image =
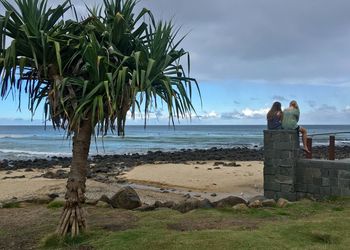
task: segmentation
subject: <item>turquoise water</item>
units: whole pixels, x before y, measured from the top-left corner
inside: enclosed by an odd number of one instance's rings
[[[157,150],[168,151],[173,151],[183,149],[206,149],[214,147],[222,148],[235,147],[261,147],[263,143],[263,130],[267,127],[262,125],[240,126],[231,125],[223,126],[207,125],[209,126],[192,126],[180,126],[172,127],[166,126],[148,126],[145,130],[143,126],[126,126],[126,136],[122,138],[115,135],[109,135],[93,139],[90,151],[91,154],[113,154],[138,153],[144,153]],[[0,159],[17,159],[44,158],[52,156],[71,156],[71,139],[67,139],[63,130],[54,130],[50,127],[44,128],[44,126],[0,126]],[[348,132],[350,129],[350,125],[324,125],[320,126],[305,126],[309,133]],[[350,145],[350,134],[340,134],[336,136],[336,145]],[[328,142],[328,136],[315,136],[313,139],[313,145],[326,145]]]

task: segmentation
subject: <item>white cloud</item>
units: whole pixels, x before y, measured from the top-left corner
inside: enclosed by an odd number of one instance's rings
[[[243,118],[260,118],[265,117],[269,109],[267,108],[259,109],[255,110],[250,108],[246,108],[242,110],[241,113],[243,116]]]
[[[202,119],[214,119],[221,118],[221,114],[215,111],[212,111],[208,112],[203,112],[205,113],[199,116]]]

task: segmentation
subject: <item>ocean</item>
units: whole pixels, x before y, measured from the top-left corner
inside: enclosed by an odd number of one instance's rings
[[[124,138],[111,134],[103,137],[93,138],[90,150],[90,155],[103,154],[116,154],[145,153],[148,151],[175,151],[183,149],[208,149],[213,147],[222,148],[242,147],[255,148],[259,148],[263,146],[263,131],[267,127],[264,125],[191,125],[182,126],[147,126],[145,130],[143,126],[126,126],[126,135]],[[66,137],[65,131],[61,130],[55,130],[51,127],[37,126],[0,126],[0,159],[22,159],[45,158],[53,156],[71,156],[71,139]],[[350,125],[310,125],[305,126],[310,134],[341,132],[350,132]],[[350,145],[350,133],[341,133],[336,136],[336,145],[340,146],[345,145]],[[313,136],[313,145],[327,145],[329,135]]]

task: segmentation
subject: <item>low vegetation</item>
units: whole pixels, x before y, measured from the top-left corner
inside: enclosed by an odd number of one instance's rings
[[[48,221],[48,225],[44,227],[36,223],[37,219],[33,218],[33,224],[28,223],[28,227],[35,231],[38,238],[29,242],[26,246],[23,242],[14,242],[23,247],[35,247],[39,244],[42,249],[77,249],[82,246],[86,249],[204,249],[348,249],[350,242],[350,199],[333,199],[321,202],[316,202],[305,200],[291,204],[284,208],[253,208],[242,211],[236,211],[230,208],[218,209],[207,209],[195,210],[184,214],[168,209],[163,209],[147,212],[141,212],[92,207],[87,207],[90,222],[88,232],[76,238],[59,238],[52,234],[47,236],[47,232],[53,232],[57,221],[53,219],[61,209],[49,209],[36,205],[27,208],[7,209],[0,209],[0,218],[9,213],[14,212],[23,213],[29,208],[31,216],[35,216],[34,210],[37,209],[42,219]],[[23,232],[28,230],[24,227],[16,226],[16,222],[7,221],[8,225],[4,225],[0,219],[0,228],[7,226],[6,234],[0,230],[0,248],[2,248],[9,238],[24,241]]]

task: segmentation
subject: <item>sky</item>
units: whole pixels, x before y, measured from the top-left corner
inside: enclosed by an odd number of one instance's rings
[[[140,0],[139,7],[149,8],[157,19],[172,20],[181,30],[182,34],[188,34],[181,45],[191,55],[191,76],[198,80],[202,95],[203,106],[196,95],[193,100],[197,113],[190,119],[181,120],[176,124],[226,124],[233,125],[256,124],[266,124],[266,114],[274,101],[280,101],[285,109],[291,100],[297,100],[301,110],[300,124],[350,124],[350,16],[348,12],[350,8],[350,1],[346,0],[186,0]],[[20,113],[17,109],[16,98],[10,97],[1,102],[0,124],[27,124],[31,118],[24,102]],[[148,119],[148,124],[168,124],[167,114],[161,107],[157,112],[151,113]],[[90,6],[98,1],[86,1],[72,0],[78,12],[84,16],[84,3]],[[42,114],[39,109],[30,124],[42,124]],[[137,116],[135,120],[129,119],[126,124],[143,124],[141,117]],[[3,6],[0,10],[3,14]]]

